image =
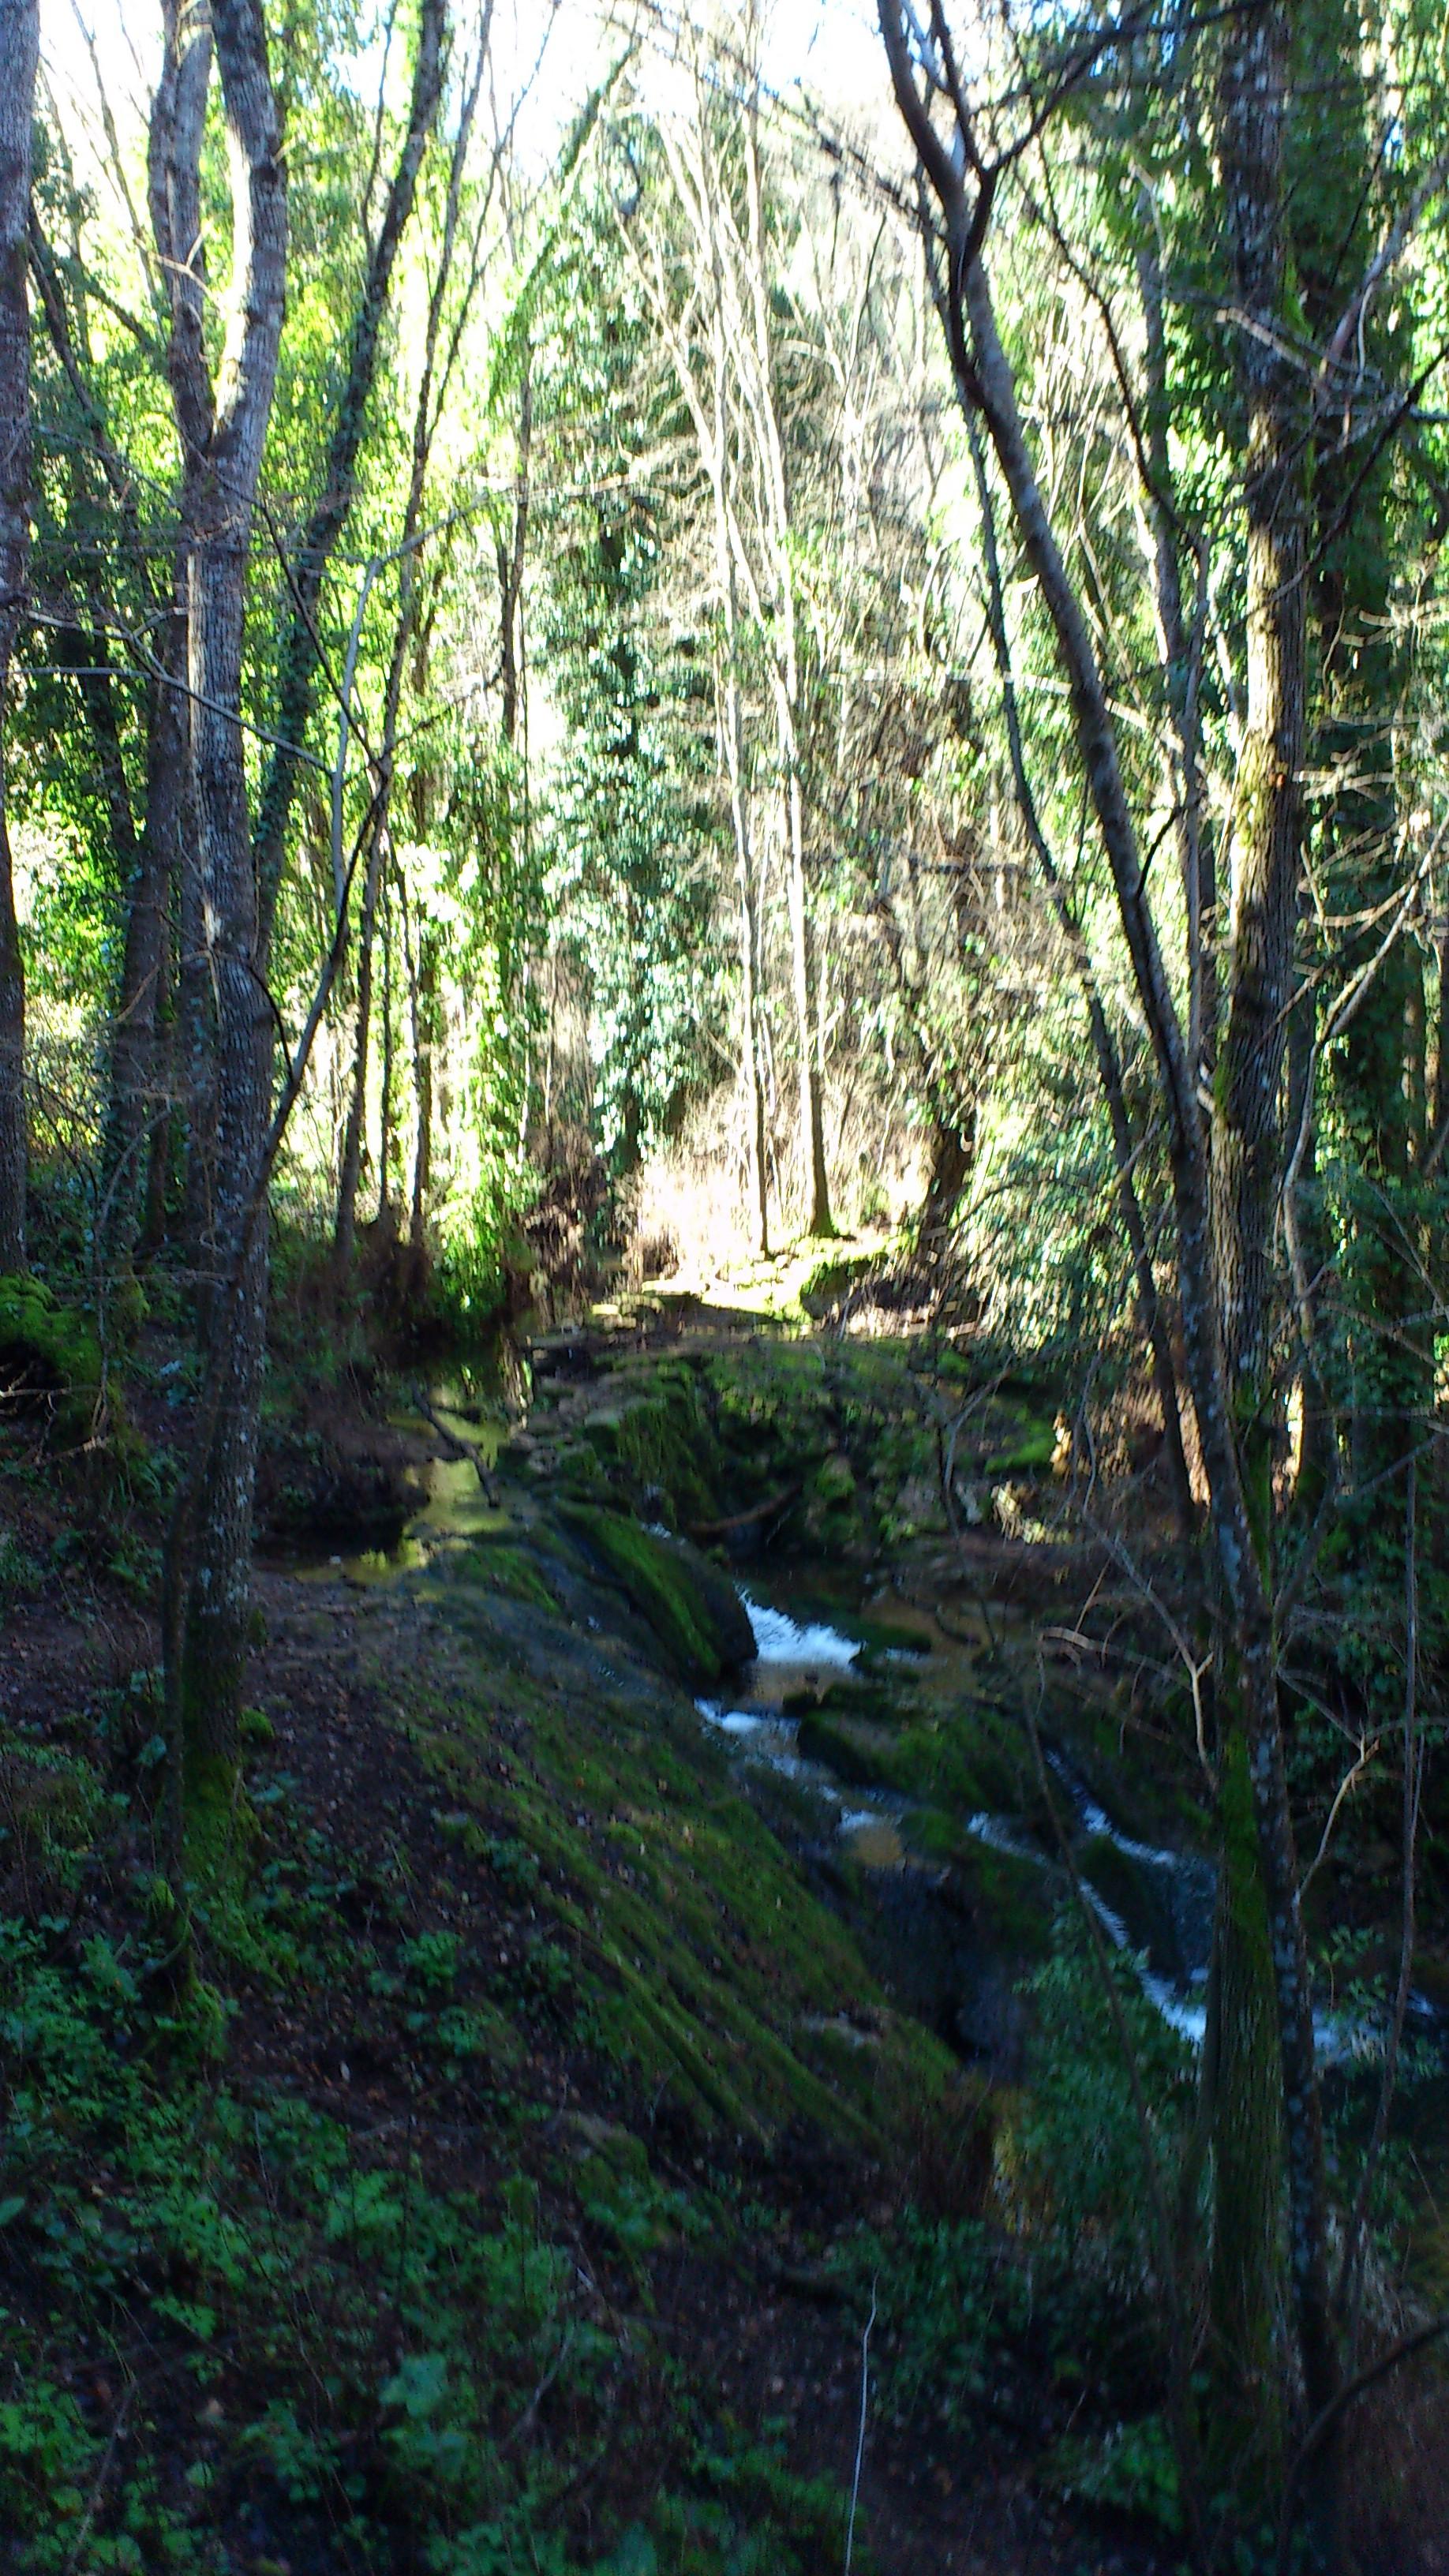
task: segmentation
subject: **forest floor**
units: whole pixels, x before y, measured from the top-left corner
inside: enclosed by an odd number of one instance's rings
[[[389,1418],[385,1384],[274,1424],[268,1490],[289,1551],[263,1566],[242,1788],[199,1885],[188,1961],[156,1870],[157,1725],[146,1506],[102,1547],[93,1504],[22,1427],[7,1434],[0,1850],[7,2101],[0,2225],[10,2382],[0,2395],[0,2566],[74,2576],[113,2569],[474,2576],[823,2571],[843,2567],[873,2307],[853,2565],[858,2575],[1092,2576],[1173,2568],[1141,2322],[1088,2242],[1024,2275],[991,2208],[1020,2040],[1009,2014],[980,2040],[974,2072],[871,1917],[864,1874],[825,1851],[786,1782],[749,1789],[692,1703],[728,1666],[728,1617],[706,1565],[638,1537],[641,1515],[705,1532],[782,1503],[796,1544],[869,1580],[883,1544],[898,1582],[874,1633],[944,1605],[930,1410],[909,1404],[898,1345],[838,1357],[678,1305],[548,1337],[534,1352],[531,1405],[491,1465],[493,1392],[463,1376],[430,1420]],[[1003,1916],[1018,1965],[1043,1956],[1041,1897],[956,1827],[971,1802],[1032,1795],[999,1710],[890,1728],[821,1706],[838,1758],[913,1765],[924,1835],[957,1892],[968,1960],[987,1963]],[[1052,1395],[995,1373],[962,1447],[983,1478],[1019,1479],[1026,1535],[955,1548],[954,1615],[974,1638],[988,1589],[999,1627],[1057,1600],[1063,1567],[1031,1564],[1029,1490],[1056,1442]],[[1381,2474],[1362,2565],[1424,2576],[1448,2569],[1444,2383],[1426,2365],[1373,2428]],[[446,1506],[409,1546],[339,1564],[331,1550],[360,1491],[381,1528],[389,1483],[411,1468]],[[159,1446],[168,1359],[158,1345],[132,1396],[132,1420]],[[1089,1766],[1126,1707],[1086,1692],[1074,1754]],[[1165,1772],[1139,1810],[1155,1828],[1182,1802]],[[304,1562],[308,1474],[323,1546]]]

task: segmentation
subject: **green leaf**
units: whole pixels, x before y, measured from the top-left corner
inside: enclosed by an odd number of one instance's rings
[[[448,2370],[447,2357],[439,2352],[404,2356],[397,2372],[383,2384],[381,2395],[384,2405],[401,2408],[412,2420],[424,2420],[437,2411],[445,2399]]]

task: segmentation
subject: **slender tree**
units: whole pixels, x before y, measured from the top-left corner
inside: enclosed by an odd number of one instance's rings
[[[1293,807],[1297,789],[1301,672],[1272,587],[1271,565],[1296,544],[1291,481],[1286,484],[1275,381],[1244,367],[1255,423],[1245,485],[1256,559],[1253,650],[1258,663],[1254,741],[1264,746],[1245,777],[1239,832],[1243,884],[1234,912],[1223,1013],[1234,1039],[1221,1093],[1229,1164],[1215,1222],[1209,1156],[1197,1086],[1156,923],[1102,666],[1033,461],[1013,373],[998,330],[984,247],[1003,165],[984,154],[943,8],[934,0],[925,29],[901,0],[880,0],[880,22],[898,103],[941,226],[947,345],[959,402],[985,425],[1067,681],[1077,750],[1110,871],[1139,1004],[1151,1039],[1171,1170],[1183,1329],[1222,1605],[1224,1644],[1257,1842],[1250,1865],[1265,1908],[1281,2069],[1293,2314],[1310,2411],[1330,2403],[1339,2380],[1327,2279],[1328,2204],[1311,1999],[1278,1691],[1271,1576],[1262,1544],[1261,1380],[1254,1374],[1244,1402],[1228,1350],[1253,1363],[1265,1340],[1263,1263],[1276,1143],[1273,1125],[1283,1032],[1274,1022],[1275,983],[1259,993],[1255,978],[1284,974],[1284,906],[1291,940]],[[1285,30],[1281,10],[1258,5],[1235,14],[1226,37],[1222,126],[1235,254],[1246,289],[1258,299],[1276,293]],[[1219,1283],[1218,1246],[1230,1254],[1229,1276]]]
[[[447,0],[420,0],[419,28],[407,122],[375,241],[371,242],[350,336],[346,374],[333,417],[321,488],[288,564],[289,619],[282,647],[273,745],[260,795],[256,827],[256,861],[262,958],[267,957],[315,681],[322,657],[319,611],[328,566],[353,504],[359,460],[399,248],[413,208],[421,167],[441,99],[448,23]],[[482,51],[485,55],[492,0],[484,0]]]
[[[10,666],[17,629],[24,610],[30,515],[30,321],[27,285],[27,238],[31,185],[31,131],[38,48],[38,16],[35,0],[0,0],[0,1273],[23,1270],[26,1262],[27,1134],[25,1091],[25,985],[14,892],[4,774]]]
[[[196,166],[182,120],[202,126],[214,42],[226,126],[231,187],[232,265],[224,346],[215,383],[206,356],[201,288],[188,261],[171,264],[171,378],[186,479],[188,678],[206,955],[216,997],[217,1280],[225,1292],[226,1335],[213,1338],[208,1365],[216,1400],[204,1402],[205,1451],[197,1463],[190,1526],[173,1523],[165,1580],[166,1679],[188,1814],[230,1784],[248,1641],[251,1523],[268,1279],[263,1157],[271,1102],[273,1023],[265,979],[241,717],[245,590],[257,488],[274,387],[286,292],[287,193],[281,131],[259,0],[214,0],[210,16],[165,0],[166,57],[157,112],[173,120],[167,160],[186,186]]]
[[[389,826],[402,691],[409,658],[416,645],[419,540],[431,454],[458,345],[457,327],[442,354],[442,380],[439,384],[440,344],[458,245],[464,183],[476,112],[487,62],[492,0],[485,10],[475,58],[465,78],[451,150],[441,238],[428,301],[420,375],[413,417],[409,476],[400,542],[396,552],[398,600],[383,691],[383,716],[358,934],[358,975],[353,1067],[341,1153],[332,1250],[333,1279],[340,1287],[350,1265],[354,1244],[370,1046],[374,940]],[[431,1119],[431,1101],[419,1093],[419,1160],[425,1171],[428,1148],[422,1136]],[[480,276],[476,247],[463,298],[463,317],[473,302]],[[421,1242],[425,1185],[414,1188],[415,1238]],[[420,781],[427,755],[419,761],[419,795],[426,797]]]

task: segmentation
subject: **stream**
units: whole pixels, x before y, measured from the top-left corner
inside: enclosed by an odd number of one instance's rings
[[[743,1786],[763,1772],[790,1786],[797,1812],[815,1816],[814,1844],[846,1858],[869,1894],[879,1963],[905,2003],[967,2057],[1011,2065],[1022,2020],[1014,1991],[1021,1964],[973,1922],[948,1867],[927,1856],[912,1836],[916,1802],[883,1786],[854,1786],[800,1747],[802,1723],[829,1690],[834,1714],[847,1710],[855,1687],[890,1693],[894,1667],[902,1696],[925,1697],[944,1715],[976,1686],[964,1642],[925,1618],[909,1645],[875,1643],[820,1614],[814,1594],[829,1590],[834,1569],[794,1560],[736,1588],[753,1630],[756,1652],[726,1697],[699,1697],[694,1704],[707,1727],[725,1739]],[[1143,1991],[1164,2020],[1194,2049],[1203,2043],[1217,1872],[1203,1855],[1145,1841],[1118,1825],[1058,1748],[1047,1749],[1060,1825],[1081,1892],[1110,1948],[1130,1958]],[[423,1570],[436,1554],[498,1532],[508,1519],[486,1484],[506,1428],[443,1389],[430,1418],[456,1452],[432,1462],[426,1496],[394,1549],[330,1559],[299,1571],[371,1585]],[[1018,1813],[980,1811],[958,1821],[979,1844],[1041,1877],[1043,1904],[1060,1903],[1070,1885],[1059,1844]],[[1382,2053],[1381,2021],[1328,2007],[1314,2017],[1324,2063],[1347,2070]],[[1442,2016],[1415,1994],[1406,2027],[1426,2095],[1449,2082],[1449,2034]]]
[[[737,1696],[696,1700],[701,1717],[731,1740],[741,1766],[760,1765],[812,1792],[850,1858],[873,1876],[913,1877],[919,1905],[944,1889],[949,1874],[911,1850],[912,1801],[882,1789],[854,1790],[800,1750],[798,1704],[825,1683],[847,1682],[868,1651],[863,1641],[815,1616],[804,1620],[737,1584],[758,1648]],[[1058,1750],[1045,1755],[1060,1794],[1058,1813],[1082,1894],[1111,1948],[1130,1957],[1142,1990],[1166,2023],[1196,2050],[1204,2044],[1216,1884],[1215,1864],[1200,1854],[1145,1842],[1127,1832],[1112,1818]],[[1449,2075],[1449,2029],[1428,1999],[1413,1992],[1406,2017],[1403,2083],[1436,2099]],[[1020,1816],[982,1811],[965,1818],[967,1832],[986,1846],[1037,1870],[1061,1892],[1067,1883],[1060,1850],[1046,1847]],[[1346,2070],[1380,2060],[1384,2043],[1381,2019],[1327,2006],[1315,2012],[1315,2032],[1323,2065]],[[876,1674],[895,1661],[925,1672],[947,1660],[939,1646],[924,1640],[922,1654],[878,1648],[870,1659]],[[947,1669],[933,1676],[949,1690],[955,1676]]]
[[[864,1643],[818,1617],[802,1621],[740,1584],[738,1589],[754,1630],[757,1652],[740,1692],[728,1700],[700,1699],[695,1704],[708,1724],[730,1738],[742,1767],[763,1766],[814,1793],[852,1859],[868,1872],[910,1873],[924,1882],[922,1894],[943,1888],[948,1874],[911,1851],[909,1836],[912,1802],[882,1789],[852,1789],[799,1749],[799,1704],[825,1682],[848,1680],[866,1651]],[[1062,1793],[1060,1811],[1082,1890],[1112,1948],[1132,1955],[1143,1989],[1165,2019],[1196,2047],[1202,2041],[1215,1886],[1213,1865],[1196,1855],[1145,1844],[1120,1830],[1057,1752],[1047,1757]],[[1062,1879],[1061,1858],[1041,1847],[1021,1818],[980,1811],[966,1820],[968,1831],[986,1846]],[[923,1640],[924,1653],[878,1649],[871,1660],[877,1674],[894,1659],[927,1672],[940,1651]],[[1094,1881],[1108,1852],[1117,1855],[1111,1902]]]

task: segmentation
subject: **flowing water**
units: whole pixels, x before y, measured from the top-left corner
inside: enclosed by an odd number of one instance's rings
[[[886,1789],[854,1787],[800,1749],[801,1710],[862,1677],[863,1656],[875,1688],[889,1690],[893,1665],[906,1688],[948,1708],[971,1691],[973,1654],[924,1616],[911,1651],[873,1646],[816,1608],[811,1590],[829,1585],[831,1569],[791,1564],[787,1600],[739,1585],[757,1650],[728,1696],[696,1701],[702,1719],[727,1740],[742,1772],[772,1771],[813,1803],[823,1836],[849,1855],[873,1890],[882,1917],[894,1920],[894,1965],[900,1968],[902,1947],[937,1951],[933,2017],[952,2030],[968,2022],[950,1990],[981,1976],[981,1960],[948,1925],[947,1871],[912,1846],[913,1801]],[[1216,1873],[1203,1855],[1146,1842],[1118,1825],[1059,1750],[1047,1753],[1057,1795],[1057,1818],[1082,1894],[1110,1946],[1131,1957],[1143,1991],[1169,2024],[1195,2048],[1203,2044]],[[424,1498],[395,1548],[330,1559],[299,1570],[363,1584],[387,1582],[423,1568],[437,1552],[506,1530],[509,1521],[491,1495],[491,1473],[507,1426],[470,1403],[467,1389],[437,1390],[427,1416],[408,1417],[406,1427],[441,1432],[454,1453],[431,1462]],[[983,1811],[964,1819],[967,1832],[988,1848],[1039,1871],[1062,1894],[1068,1882],[1059,1842],[1043,1841],[1025,1816]],[[1320,2050],[1327,2063],[1343,2066],[1381,2053],[1382,2024],[1363,2013],[1324,2010],[1315,2017]],[[1415,1995],[1407,2034],[1419,2044],[1409,2064],[1435,2099],[1449,2078],[1444,2019]]]
[[[810,1697],[822,1681],[848,1674],[862,1653],[862,1644],[822,1620],[796,1621],[788,1612],[738,1586],[758,1648],[740,1696],[729,1701],[702,1699],[695,1703],[704,1718],[735,1742],[746,1762],[763,1765],[813,1790],[860,1862],[868,1866],[902,1869],[913,1865],[898,1829],[908,1803],[881,1790],[865,1795],[838,1782],[824,1764],[804,1757],[798,1750],[800,1716],[788,1713],[788,1703]]]
[[[802,1620],[740,1585],[758,1649],[741,1690],[727,1700],[701,1699],[696,1703],[705,1721],[731,1739],[743,1765],[762,1765],[813,1791],[854,1859],[869,1870],[918,1871],[939,1885],[946,1875],[912,1852],[909,1835],[911,1801],[878,1789],[863,1793],[836,1780],[827,1766],[799,1751],[800,1717],[789,1710],[821,1686],[850,1674],[863,1653],[863,1641],[815,1616]],[[1132,1953],[1144,1990],[1166,2019],[1196,2046],[1202,2042],[1215,1880],[1212,1865],[1199,1856],[1143,1843],[1119,1829],[1057,1753],[1049,1757],[1062,1791],[1062,1821],[1084,1894],[1112,1947]],[[968,1831],[986,1846],[1048,1872],[1061,1865],[1019,1817],[981,1812],[967,1819]],[[1128,1864],[1128,1873],[1114,1873],[1115,1904],[1094,1883],[1104,1849]],[[924,1657],[876,1652],[873,1665],[906,1662],[917,1677],[942,1655],[928,1644]]]
[[[947,1876],[911,1848],[912,1801],[884,1790],[852,1788],[799,1750],[800,1704],[856,1672],[865,1642],[814,1613],[801,1617],[741,1585],[737,1587],[754,1631],[757,1654],[729,1699],[699,1699],[701,1717],[731,1741],[742,1767],[763,1766],[813,1793],[825,1823],[858,1864],[871,1873],[915,1876],[924,1891],[942,1886]],[[1083,1896],[1111,1947],[1130,1956],[1143,1991],[1166,2022],[1196,2049],[1204,2043],[1216,1884],[1215,1865],[1200,1853],[1149,1843],[1123,1829],[1101,1804],[1059,1750],[1046,1755],[1058,1794],[1058,1822]],[[1321,2061],[1340,2070],[1382,2058],[1383,2018],[1361,2010],[1322,2008],[1314,2016]],[[1045,1845],[1023,1816],[982,1811],[964,1820],[971,1835],[989,1848],[1066,1882],[1060,1845]],[[1418,2044],[1406,2061],[1405,2078],[1437,2098],[1449,2074],[1445,2023],[1425,1998],[1413,1996],[1405,2036]],[[969,1679],[951,1642],[924,1634],[920,1654],[876,1649],[869,1660],[878,1682],[892,1663],[911,1667],[912,1685],[959,1693]],[[809,1567],[795,1570],[802,1586],[809,1581]]]

